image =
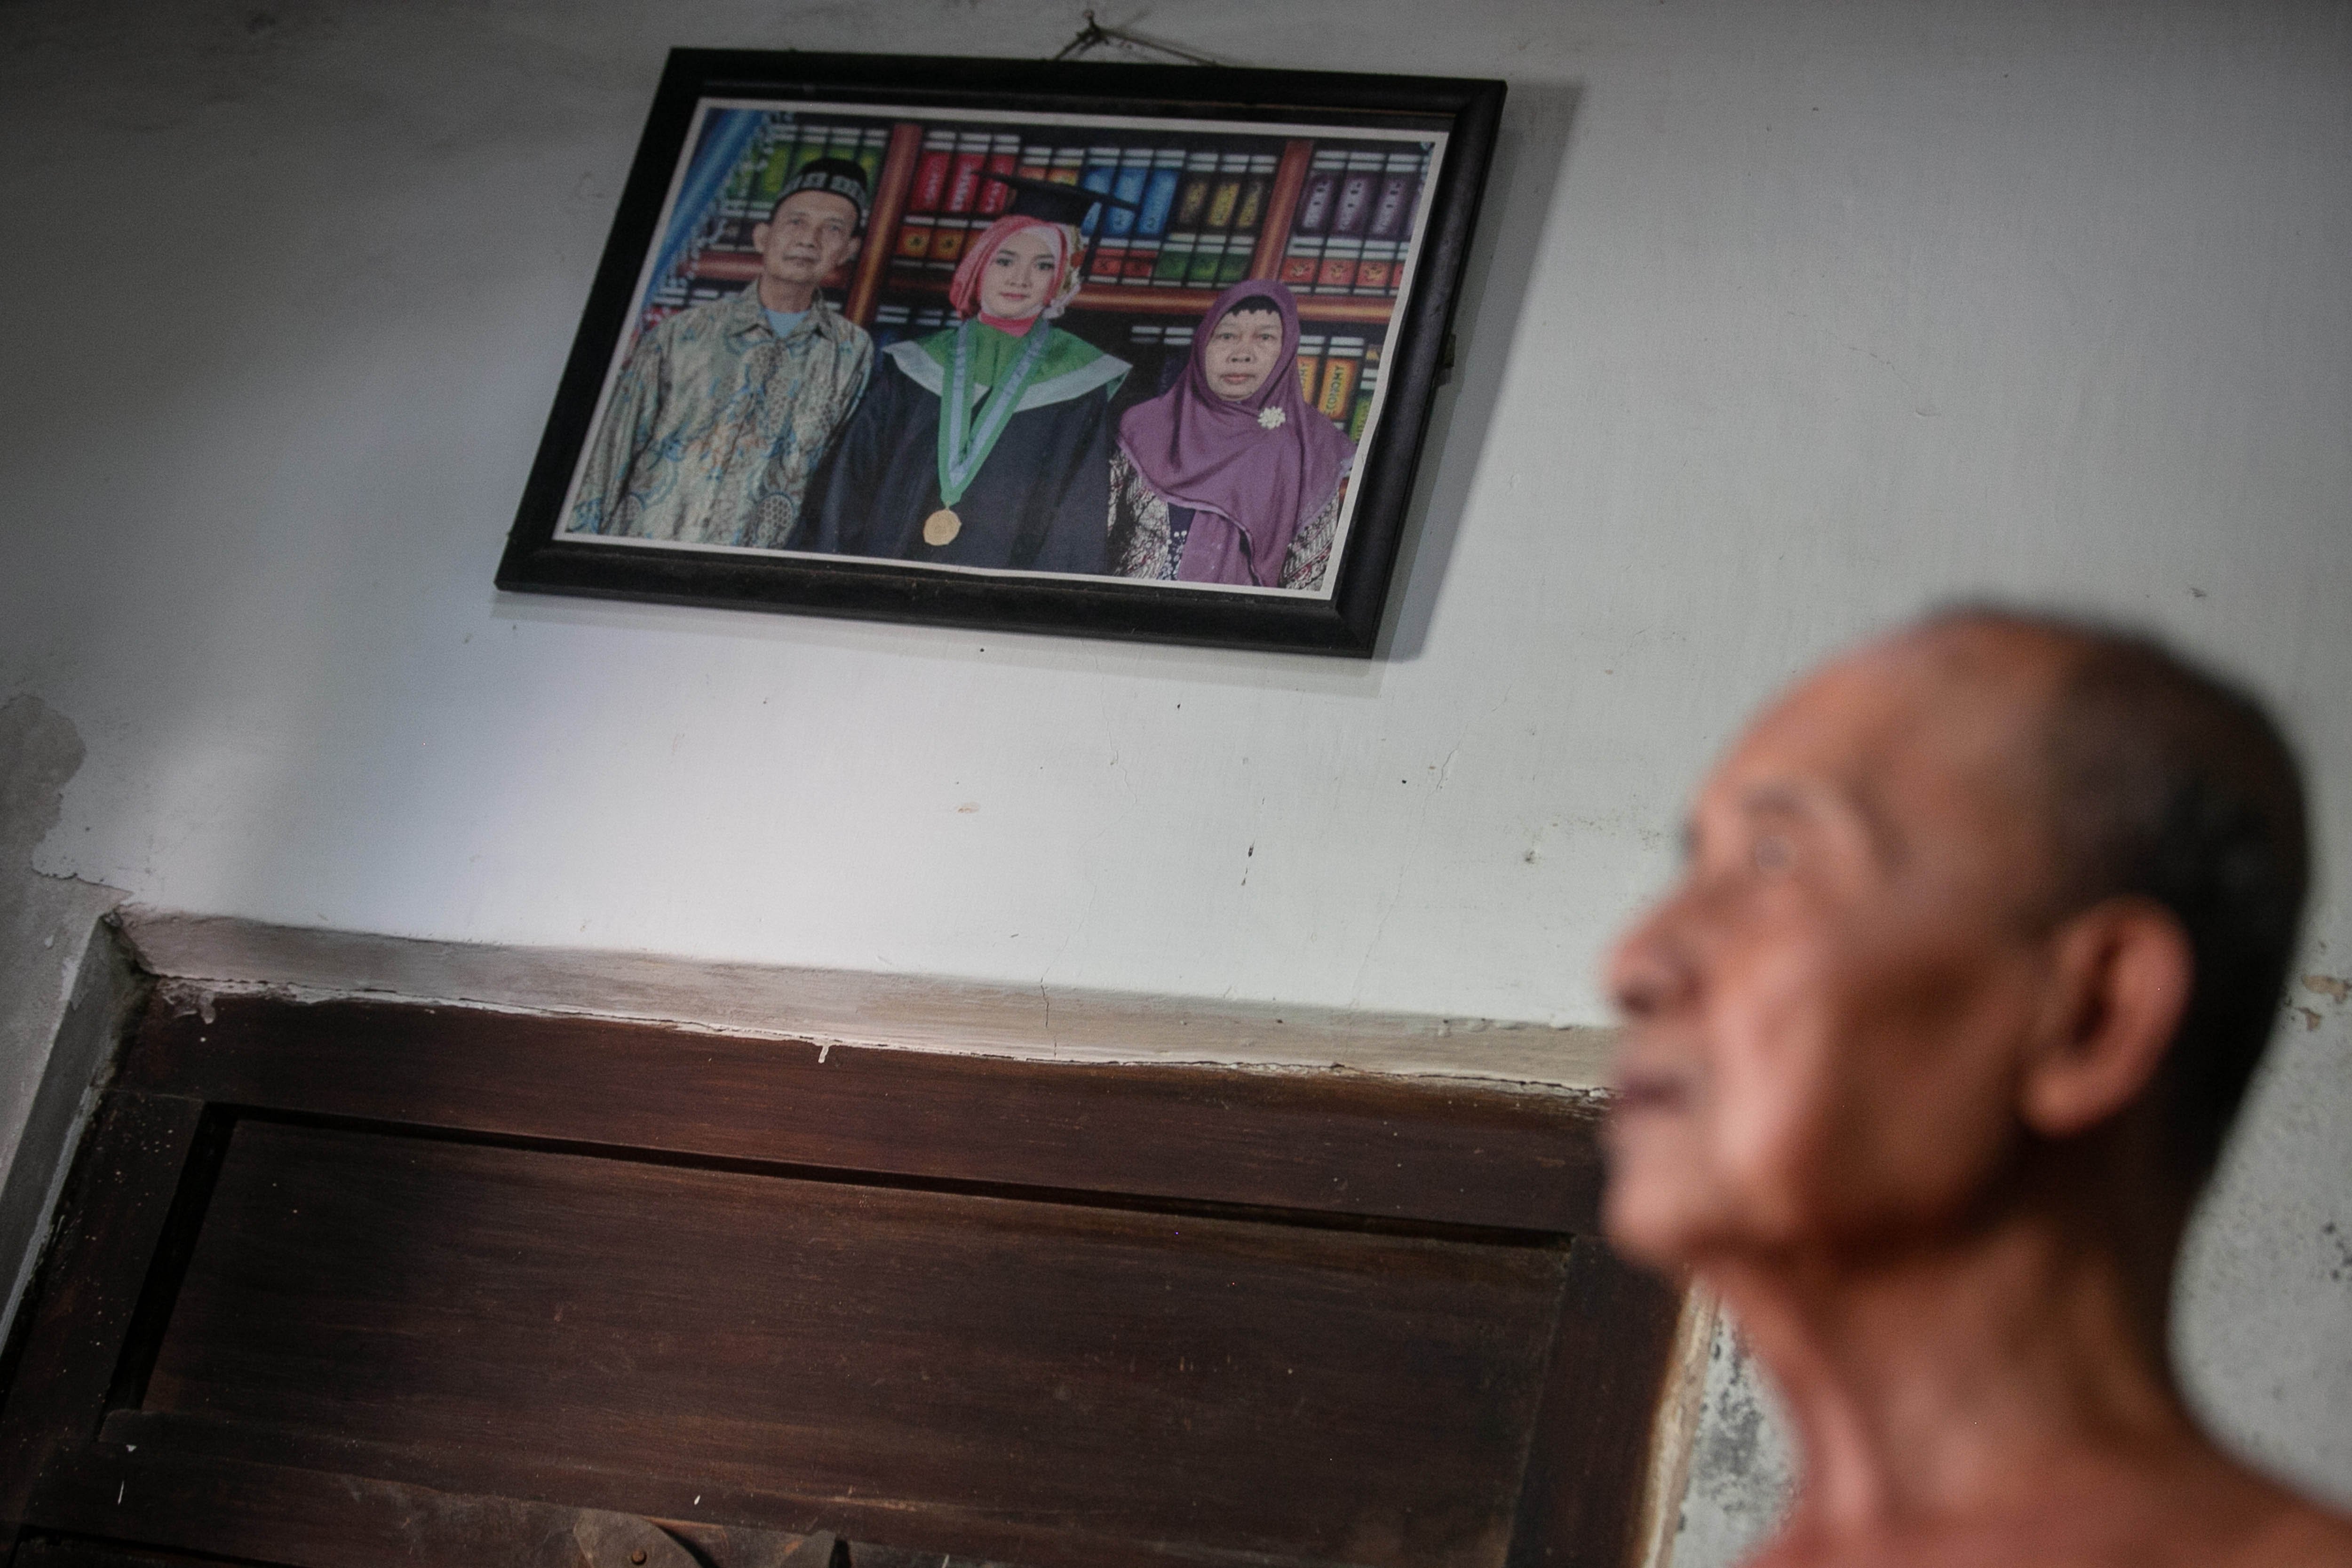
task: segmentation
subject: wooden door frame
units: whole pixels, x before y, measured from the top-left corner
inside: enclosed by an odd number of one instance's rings
[[[1589,1237],[1596,1226],[1600,1178],[1592,1100],[1485,1084],[1192,1067],[1058,1065],[770,1039],[686,1035],[673,1026],[387,1002],[316,1002],[169,991],[147,1007],[123,1071],[81,1150],[63,1217],[0,1370],[10,1386],[0,1421],[0,1521],[19,1521],[48,1455],[102,1438],[107,1413],[133,1393],[202,1208],[204,1163],[237,1115],[271,1111],[587,1145],[599,1142],[593,1103],[552,1120],[467,1077],[469,1042],[520,1030],[565,1060],[661,1061],[675,1097],[740,1103],[743,1114],[699,1129],[680,1157],[835,1166],[848,1159],[885,1178],[972,1180],[1031,1190],[1102,1189],[1102,1169],[1073,1170],[1066,1144],[1007,1132],[1001,1118],[971,1115],[973,1103],[1013,1093],[1032,1132],[1089,1121],[1121,1163],[1114,1184],[1140,1194],[1379,1220],[1549,1227]],[[1711,1313],[1582,1243],[1562,1336],[1607,1331],[1622,1375],[1552,1393],[1529,1463],[1531,1508],[1547,1540],[1614,1540],[1609,1563],[1659,1563],[1671,1539]],[[1335,1196],[1327,1177],[1335,1159],[1370,1172],[1413,1162],[1370,1160],[1370,1142],[1396,1136],[1381,1107],[1450,1103],[1498,1133],[1491,1181],[1443,1195],[1413,1192],[1412,1181],[1355,1183]],[[741,1095],[747,1065],[777,1061],[781,1051],[815,1058],[829,1098],[821,1113]],[[1257,1120],[1256,1155],[1202,1176],[1201,1151],[1229,1122],[1236,1092]],[[844,1146],[844,1122],[884,1101],[901,1137],[898,1155]],[[377,1065],[403,1061],[403,1088],[389,1100]],[[216,1046],[214,1023],[243,1024],[240,1045]],[[1533,1552],[1512,1563],[1601,1561]],[[679,1073],[682,1040],[700,1060]],[[1591,1345],[1560,1364],[1592,1364]]]

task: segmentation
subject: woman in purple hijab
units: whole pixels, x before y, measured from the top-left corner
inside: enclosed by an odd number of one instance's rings
[[[1331,420],[1307,405],[1295,368],[1300,331],[1296,300],[1281,283],[1253,279],[1226,289],[1202,321],[1185,372],[1171,390],[1126,412],[1112,462],[1109,549],[1113,570],[1129,577],[1312,591],[1322,584],[1355,446]]]

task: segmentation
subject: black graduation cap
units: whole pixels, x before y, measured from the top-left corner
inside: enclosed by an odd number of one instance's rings
[[[1049,222],[1066,224],[1083,232],[1097,207],[1118,207],[1139,213],[1140,204],[1073,184],[1049,181],[1014,174],[991,174],[985,179],[1010,188],[1013,194],[1007,210],[1010,215],[1038,218]],[[1098,223],[1088,236],[1087,249],[1080,264],[1082,276],[1090,274],[1093,257],[1105,226]]]

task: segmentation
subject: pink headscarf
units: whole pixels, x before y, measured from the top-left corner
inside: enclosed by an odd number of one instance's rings
[[[982,274],[1003,244],[1014,235],[1034,230],[1046,237],[1054,248],[1056,270],[1053,288],[1042,313],[1049,321],[1060,316],[1082,281],[1073,262],[1081,244],[1077,233],[1068,226],[1025,216],[1009,216],[997,219],[967,247],[950,282],[949,304],[959,317],[969,318],[981,311],[979,294]]]
[[[1194,510],[1197,515],[1176,568],[1178,580],[1274,587],[1296,531],[1328,504],[1352,463],[1355,445],[1337,426],[1305,402],[1296,367],[1300,328],[1296,300],[1288,289],[1269,279],[1249,279],[1226,289],[1207,311],[1195,333],[1187,371],[1170,391],[1129,409],[1120,420],[1120,446],[1149,486],[1167,501]],[[1255,394],[1233,402],[1215,395],[1203,359],[1213,332],[1236,304],[1255,295],[1273,301],[1282,318],[1285,336],[1276,365]]]

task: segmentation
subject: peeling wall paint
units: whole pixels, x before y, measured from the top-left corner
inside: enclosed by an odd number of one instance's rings
[[[12,1161],[97,920],[124,897],[119,889],[33,869],[33,852],[61,819],[63,791],[86,761],[86,747],[73,722],[33,693],[18,693],[0,702],[0,1170]],[[0,1258],[0,1276],[14,1268],[13,1258]]]
[[[13,1140],[77,943],[120,889],[152,907],[294,928],[948,981],[1056,997],[1118,994],[1579,1027],[1605,1021],[1594,961],[1626,910],[1670,873],[1682,795],[1747,710],[1821,652],[1937,597],[1987,594],[2063,599],[2153,624],[2275,693],[2315,771],[2323,877],[2304,974],[2352,977],[2352,13],[2332,0],[1841,4],[1839,0],[1454,0],[1437,29],[1422,0],[1167,0],[1147,26],[1190,47],[1263,65],[1504,76],[1512,94],[1459,322],[1460,372],[1437,405],[1386,658],[1365,664],[497,595],[489,581],[667,45],[876,48],[1044,57],[1078,26],[1075,0],[699,0],[394,7],[342,0],[13,0],[0,23],[0,211],[44,243],[0,248],[0,681],[29,788],[0,848],[0,1151]],[[2280,1052],[2193,1244],[2179,1325],[2190,1386],[2231,1438],[2300,1481],[2352,1500],[2352,1303],[2334,1242],[2352,1222],[2352,1019],[2328,986],[2298,986]],[[1723,1521],[1685,1538],[1679,1568],[1711,1568],[1775,1494],[1769,1444],[1719,1440],[1748,1407],[1717,1389],[1692,1495]]]
[[[1700,1418],[1679,1525],[1675,1563],[1679,1565],[1731,1563],[1761,1541],[1784,1510],[1798,1460],[1788,1441],[1772,1391],[1748,1353],[1735,1324],[1725,1317],[1717,1321],[1705,1380]]]
[[[136,986],[99,921],[123,896],[119,889],[34,869],[33,852],[61,819],[64,791],[87,760],[87,749],[73,721],[31,692],[18,692],[0,701],[0,1335],[5,1335],[62,1176],[62,1166],[89,1107],[88,1089],[107,1058],[122,1007]]]

